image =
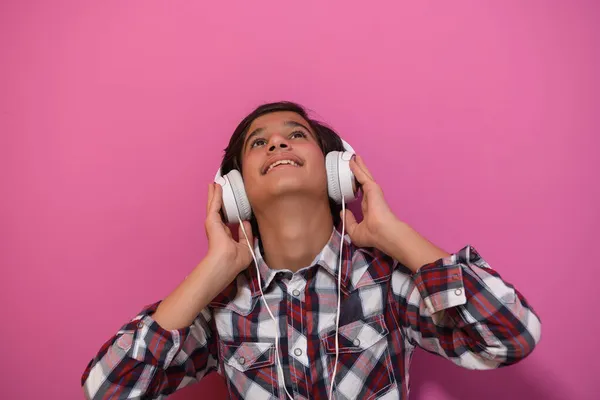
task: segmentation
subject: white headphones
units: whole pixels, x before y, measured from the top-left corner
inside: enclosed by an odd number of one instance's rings
[[[342,253],[345,229],[345,203],[355,200],[357,196],[357,186],[354,175],[350,168],[349,163],[355,153],[351,146],[342,139],[343,146],[345,151],[331,151],[326,156],[326,167],[329,197],[342,206],[344,217],[342,221],[342,236],[338,269],[341,271]],[[229,224],[249,220],[252,214],[250,205],[245,191],[242,177],[239,171],[235,169],[223,176],[220,168],[215,177],[215,182],[223,186],[223,201],[222,212],[225,223]],[[265,299],[260,278],[258,281],[262,299],[267,311],[274,322],[277,330],[277,335],[275,339],[275,350],[277,359],[278,375],[278,381],[284,377],[279,356],[279,331],[278,324]],[[338,302],[336,316],[336,357],[332,376],[335,377],[338,361],[339,351],[338,335],[341,292],[341,273],[338,273],[337,287],[338,291]],[[254,261],[258,276],[260,276],[257,260],[243,224],[241,224],[243,234]],[[334,377],[331,382],[328,399],[332,398],[335,379]],[[286,395],[291,400],[293,399],[283,384]]]
[[[343,146],[345,151],[331,151],[326,156],[326,166],[328,185],[328,191],[329,197],[339,204],[343,201],[350,202],[356,199],[357,193],[357,186],[355,182],[355,178],[350,168],[349,163],[355,152],[351,146],[342,139]],[[237,223],[240,220],[250,220],[252,213],[251,207],[246,194],[242,177],[239,171],[235,169],[223,176],[219,168],[215,177],[215,182],[219,184],[223,187],[223,205],[222,210],[225,224]]]

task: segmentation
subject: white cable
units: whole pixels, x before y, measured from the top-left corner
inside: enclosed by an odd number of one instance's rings
[[[338,289],[336,317],[335,344],[335,350],[336,352],[334,368],[332,373],[330,390],[329,399],[330,400],[332,399],[334,382],[337,369],[338,360],[339,354],[339,347],[338,336],[340,312],[341,288],[342,265],[344,237],[345,233],[345,219],[346,215],[345,202],[344,196],[342,191],[342,232],[341,239],[339,256],[338,273]]]
[[[331,382],[329,400],[332,400],[333,390],[339,355],[339,337],[338,333],[339,327],[341,292],[342,260],[343,258],[343,249],[345,230],[345,222],[346,212],[344,196],[342,192],[342,231],[339,255],[338,272],[338,290],[336,316],[335,343],[335,362],[333,372],[331,378]],[[284,376],[279,357],[279,325],[272,313],[264,297],[258,263],[254,252],[249,240],[243,223],[238,214],[238,219],[240,224],[249,249],[254,260],[257,271],[257,278],[262,299],[267,310],[274,322],[277,332],[275,343],[276,358],[278,370],[283,378]],[[288,392],[284,382],[283,387],[290,400],[294,399]]]
[[[257,278],[261,294],[261,297],[268,312],[275,324],[276,330],[275,344],[276,360],[276,364],[280,373],[282,378],[284,378],[284,375],[279,357],[279,325],[277,321],[269,308],[264,295],[262,287],[260,271],[258,265],[256,257],[247,235],[244,225],[238,214],[238,220],[240,224],[249,249],[254,260],[257,272]],[[283,387],[289,399],[294,400],[287,390],[284,379]]]

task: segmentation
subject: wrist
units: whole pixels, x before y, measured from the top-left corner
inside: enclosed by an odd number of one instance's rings
[[[407,224],[401,221],[393,215],[381,228],[377,237],[377,243],[375,247],[377,248],[401,262],[403,250],[403,237],[407,235],[407,233],[410,228]]]
[[[233,281],[240,271],[238,271],[233,268],[234,262],[227,257],[219,254],[214,254],[209,252],[203,260],[194,268],[194,272],[210,282],[216,288],[221,288],[221,290],[226,287],[229,283]]]
[[[222,270],[221,266],[216,258],[205,257],[178,286],[176,289],[163,299],[157,309],[153,316],[157,323],[163,328],[168,330],[181,329],[189,326],[197,316],[234,278],[229,279]]]
[[[449,254],[436,246],[421,235],[409,225],[395,218],[389,223],[380,236],[380,245],[379,249],[405,266],[415,273],[423,266],[436,261],[441,258],[449,256]]]

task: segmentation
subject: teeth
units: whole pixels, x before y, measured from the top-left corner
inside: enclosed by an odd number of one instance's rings
[[[280,160],[275,162],[269,166],[265,173],[267,173],[276,166],[285,164],[292,165],[298,167],[299,165],[299,164],[291,160]]]

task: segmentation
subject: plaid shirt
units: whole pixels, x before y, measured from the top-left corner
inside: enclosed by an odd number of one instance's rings
[[[287,391],[296,399],[327,399],[335,358],[335,324],[337,301],[338,258],[341,236],[335,229],[329,242],[310,266],[295,273],[285,270],[272,270],[264,262],[258,244],[256,250],[260,273],[259,278],[253,265],[245,271],[201,312],[190,327],[169,331],[160,327],[152,317],[159,303],[148,306],[105,343],[81,376],[86,397],[95,399],[162,398],[216,370],[225,377],[230,396],[234,399],[287,399],[279,381],[274,342],[276,329],[262,302],[257,278],[261,279],[266,301],[277,320],[281,334],[279,349]],[[416,273],[376,249],[356,248],[346,236],[342,254],[341,305],[339,329],[339,357],[334,389],[335,399],[407,399],[409,391],[409,365],[416,345],[437,354],[460,366],[471,369],[491,369],[513,364],[529,355],[540,338],[541,323],[539,319],[522,295],[500,277],[471,246],[466,246],[457,253],[424,266]]]

